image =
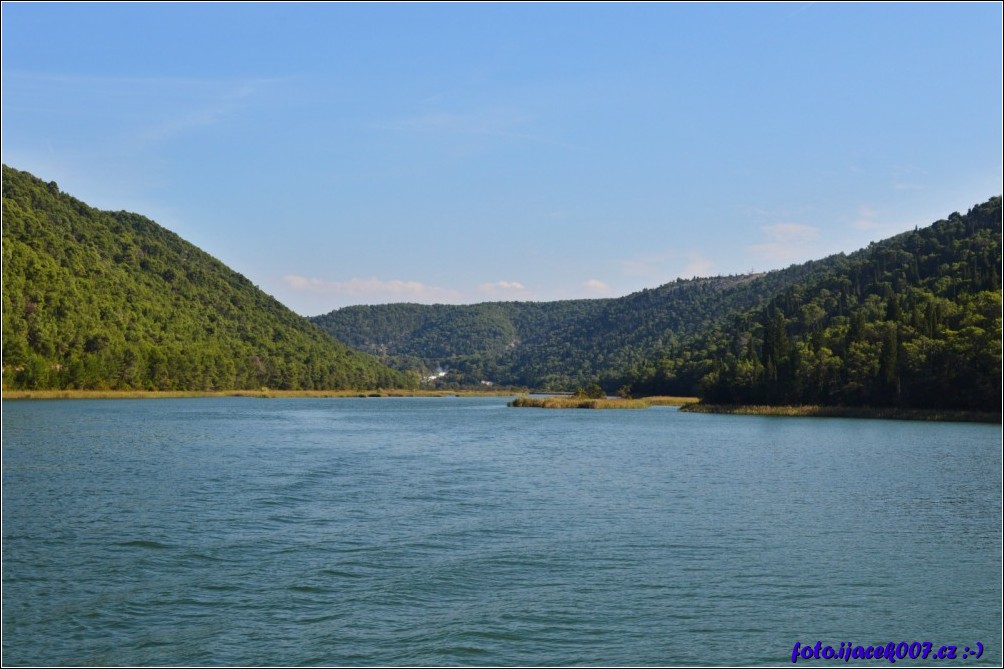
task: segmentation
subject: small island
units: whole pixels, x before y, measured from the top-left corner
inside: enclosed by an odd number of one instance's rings
[[[618,397],[591,397],[578,393],[572,396],[551,396],[535,397],[521,396],[509,402],[506,406],[523,408],[570,409],[645,409],[655,406],[682,406],[699,402],[697,397],[682,397],[662,396],[637,399]]]

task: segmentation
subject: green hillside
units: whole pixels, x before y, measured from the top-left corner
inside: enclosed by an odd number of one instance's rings
[[[490,303],[471,305],[428,305],[400,304],[347,307],[312,319],[337,338],[402,369],[434,370],[440,366],[451,371],[450,380],[469,384],[483,381],[565,391],[598,382],[610,387],[635,368],[661,358],[666,351],[734,314],[766,303],[770,296],[807,276],[823,272],[836,258],[765,274],[683,280],[616,299]]]
[[[336,341],[206,253],[137,213],[97,211],[28,173],[3,166],[3,265],[2,276],[3,386],[12,389],[124,389],[213,390],[269,387],[279,389],[326,389],[414,386],[414,375],[403,375]]]
[[[966,213],[872,245],[850,255],[842,254],[760,275],[683,280],[616,299],[528,303],[489,303],[465,306],[403,304],[345,308],[312,319],[333,335],[398,367],[431,370],[440,365],[452,371],[448,379],[461,383],[494,382],[565,391],[599,382],[609,393],[624,389],[634,394],[700,395],[705,400],[726,403],[868,405],[1000,411],[1001,388],[1001,199],[997,196]]]
[[[885,406],[931,409],[965,409],[1000,413],[1002,388],[1001,197],[996,197],[962,215],[957,213],[928,227],[884,240],[852,255],[831,271],[785,290],[760,309],[736,316],[725,326],[716,329],[694,344],[707,350],[714,367],[701,381],[701,396],[711,402],[751,404],[825,404]]]

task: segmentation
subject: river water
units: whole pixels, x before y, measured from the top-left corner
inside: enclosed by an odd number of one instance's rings
[[[1001,428],[993,425],[684,414],[670,408],[628,411],[510,409],[503,398],[219,399],[8,401],[3,402],[3,665],[519,665],[791,665],[793,646],[875,646],[895,642],[956,646],[955,664],[1001,664]],[[850,664],[883,665],[887,660],[855,660]]]

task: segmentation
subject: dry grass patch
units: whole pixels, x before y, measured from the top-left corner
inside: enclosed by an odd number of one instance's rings
[[[605,399],[598,399],[567,397],[545,397],[541,398],[519,397],[507,404],[511,407],[523,407],[557,409],[645,409],[652,405],[645,400]]]
[[[659,396],[654,396],[650,397],[644,397],[643,400],[654,406],[684,406],[690,404],[697,403],[700,399],[696,397]]]

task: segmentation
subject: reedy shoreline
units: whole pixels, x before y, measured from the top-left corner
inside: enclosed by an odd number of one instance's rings
[[[733,405],[707,404],[694,403],[680,408],[681,412],[704,413],[793,417],[816,417],[861,418],[953,422],[1002,423],[1002,418],[1000,414],[961,410],[943,410],[913,409],[890,407],[859,407],[807,405],[801,406]]]
[[[510,407],[560,409],[645,409],[654,406],[676,406],[683,412],[784,417],[860,418],[950,422],[1003,423],[1001,414],[959,410],[910,409],[891,407],[856,407],[811,405],[791,406],[701,404],[696,397],[657,396],[630,400],[618,398],[595,399],[558,396],[529,397],[520,393],[516,398],[506,404]],[[279,390],[263,388],[258,390],[192,391],[178,390],[2,390],[2,400],[99,399],[150,399],[244,397],[267,399],[290,398],[374,398],[403,397],[512,397],[518,394],[510,390],[431,390],[409,389],[343,390]]]
[[[508,403],[508,407],[558,409],[645,409],[655,406],[681,406],[698,401],[697,398],[661,396],[638,399],[606,398],[602,399],[560,396],[536,397],[521,396]]]
[[[515,392],[507,391],[385,389],[367,390],[287,390],[262,389],[254,390],[197,391],[125,390],[3,390],[2,394],[3,400],[40,399],[154,399],[177,398],[226,397],[279,398],[369,398],[392,397],[446,397],[453,396],[476,397],[513,396]]]

